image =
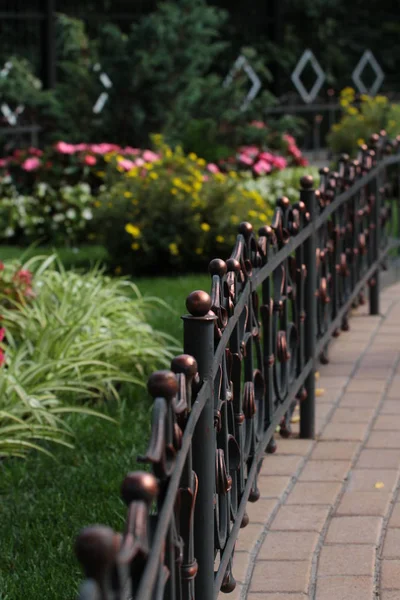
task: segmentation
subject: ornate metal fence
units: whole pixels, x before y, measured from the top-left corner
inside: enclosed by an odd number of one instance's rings
[[[279,424],[281,436],[290,436],[290,419],[296,403],[300,401],[300,437],[314,437],[315,375],[316,361],[328,361],[327,351],[330,338],[347,329],[350,309],[365,301],[363,289],[369,285],[370,314],[379,314],[379,270],[392,250],[398,247],[399,205],[400,141],[390,142],[383,131],[361,149],[357,160],[341,157],[337,173],[322,168],[319,189],[314,190],[312,177],[302,178],[299,202],[292,206],[286,198],[278,199],[273,224],[261,228],[257,239],[250,223],[241,223],[232,256],[225,262],[217,258],[210,263],[211,294],[197,290],[187,297],[188,315],[184,316],[184,354],[173,359],[170,371],[158,371],[149,378],[148,389],[154,400],[152,432],[148,451],[141,461],[151,464],[152,472],[129,473],[122,484],[122,496],[129,510],[123,535],[103,526],[86,527],[78,537],[75,550],[87,576],[80,590],[80,600],[210,600],[234,589],[234,549],[239,529],[247,525],[246,503],[258,500],[257,476],[265,453],[275,451],[274,434]]]

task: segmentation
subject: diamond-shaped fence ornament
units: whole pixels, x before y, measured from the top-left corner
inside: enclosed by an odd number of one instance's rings
[[[314,101],[318,94],[325,80],[325,74],[319,64],[313,53],[310,49],[304,50],[304,52],[291,76],[291,79],[297,90],[305,103],[310,103]],[[301,80],[301,74],[309,62],[315,73],[316,79],[310,91],[307,91]]]
[[[109,77],[106,73],[102,71],[102,66],[98,63],[96,63],[93,68],[94,72],[100,72],[99,79],[105,90],[109,90],[112,86],[112,82]],[[97,114],[101,113],[109,97],[108,91],[102,91],[93,107],[93,113]]]
[[[383,82],[385,76],[379,64],[370,50],[366,50],[357,65],[352,74],[352,79],[360,93],[374,95],[378,92]],[[374,83],[368,88],[367,87],[362,80],[362,75],[364,70],[369,63],[376,76]]]
[[[262,86],[261,81],[247,59],[241,54],[236,60],[223,83],[224,87],[231,85],[235,77],[242,71],[244,71],[250,80],[252,85],[241,106],[242,111],[247,109],[259,92]]]
[[[0,110],[3,115],[10,126],[16,126],[17,124],[19,115],[23,113],[25,109],[25,106],[21,104],[16,107],[13,111],[6,102],[2,102],[0,106]],[[7,78],[13,66],[11,62],[6,62],[3,67],[0,71],[0,78],[3,79]]]

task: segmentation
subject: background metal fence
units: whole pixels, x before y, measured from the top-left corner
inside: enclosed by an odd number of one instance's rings
[[[317,360],[328,361],[329,340],[347,328],[350,309],[365,301],[363,289],[369,287],[370,314],[379,314],[379,269],[390,254],[398,248],[400,140],[390,142],[383,133],[373,136],[370,147],[363,146],[356,161],[342,156],[336,173],[321,168],[321,182],[316,191],[311,176],[302,178],[299,201],[292,206],[286,198],[278,199],[273,223],[259,229],[258,238],[249,223],[241,223],[234,251],[226,262],[218,258],[210,262],[211,292],[195,291],[187,299],[188,314],[184,316],[184,354],[173,359],[170,371],[158,371],[149,378],[148,389],[154,400],[151,440],[146,454],[141,460],[151,465],[152,473],[132,472],[124,480],[121,494],[129,510],[123,535],[96,525],[80,532],[75,549],[87,577],[80,590],[80,599],[209,600],[234,589],[234,548],[240,528],[248,524],[246,505],[259,499],[257,476],[266,453],[275,451],[274,433],[279,424],[281,436],[290,436],[290,419],[296,405],[300,401],[300,437],[311,438],[314,434],[315,406],[315,371]]]

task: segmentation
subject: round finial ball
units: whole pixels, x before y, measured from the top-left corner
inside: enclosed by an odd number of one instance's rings
[[[233,271],[237,273],[239,273],[241,270],[241,266],[239,261],[233,258],[229,258],[226,263],[227,265],[227,270],[229,271]]]
[[[322,175],[328,175],[329,173],[329,168],[327,167],[321,167],[319,170],[319,174]]]
[[[245,221],[240,223],[238,229],[239,233],[243,235],[246,238],[250,236],[253,231],[253,227],[251,223]]]
[[[377,143],[379,140],[379,134],[375,133],[371,135],[370,138],[371,143]]]
[[[135,501],[144,501],[149,507],[159,492],[159,487],[156,478],[150,473],[140,471],[128,473],[121,486],[121,496],[126,505],[128,505]]]
[[[221,277],[226,274],[227,270],[227,267],[225,262],[221,259],[216,258],[211,261],[208,268],[209,272],[212,276],[217,274],[220,278]]]
[[[198,317],[202,317],[207,315],[211,308],[212,304],[211,298],[207,292],[200,290],[198,290],[193,292],[187,297],[186,301],[186,305],[187,309],[192,316]]]
[[[342,155],[341,153],[340,159],[341,161],[346,162],[349,160],[349,155],[347,153],[343,153]]]
[[[79,562],[83,565],[85,572],[88,577],[96,578],[96,575],[102,574],[105,568],[111,565],[115,558],[118,550],[116,542],[116,536],[114,532],[111,528],[99,525],[95,525],[82,529],[76,540],[75,547],[75,553]]]
[[[160,397],[165,399],[170,400],[177,394],[178,390],[178,384],[175,375],[172,371],[166,370],[160,370],[152,373],[148,380],[147,388],[151,396],[154,398]]]
[[[191,378],[195,376],[198,370],[198,366],[196,361],[193,356],[186,354],[181,354],[173,359],[171,363],[171,367],[172,371],[176,374],[185,374],[186,376]]]
[[[306,190],[312,189],[314,184],[313,177],[310,175],[306,175],[302,177],[300,181],[301,185],[302,188]]]
[[[277,205],[283,208],[286,208],[290,206],[290,202],[288,198],[285,196],[281,196],[277,201]]]
[[[267,225],[268,226],[264,226],[260,227],[258,232],[259,236],[265,237],[269,238],[273,233],[271,226]]]

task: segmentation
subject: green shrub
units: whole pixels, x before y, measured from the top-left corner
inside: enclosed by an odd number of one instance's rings
[[[314,179],[314,185],[317,187],[319,183],[319,173],[317,168],[309,166],[307,167],[298,167],[288,168],[272,174],[268,176],[260,177],[256,179],[249,179],[242,185],[246,190],[255,192],[261,195],[264,199],[268,199],[272,203],[278,198],[284,196],[288,197],[291,202],[297,202],[299,198],[300,179],[305,175],[311,175]]]
[[[359,146],[368,142],[371,135],[385,129],[392,139],[400,133],[400,105],[390,103],[387,97],[380,95],[373,97],[366,95],[361,95],[359,99],[352,88],[346,88],[341,92],[340,101],[343,110],[343,114],[339,123],[333,125],[327,139],[329,146],[333,152],[338,153],[345,152],[354,156]]]
[[[23,272],[33,267],[35,298],[29,302],[17,300],[10,302],[8,294],[0,296],[9,304],[1,307],[2,323],[6,337],[0,345],[3,353],[3,365],[0,371],[0,455],[22,455],[43,438],[63,443],[70,432],[64,428],[62,414],[73,411],[91,411],[78,405],[89,400],[92,404],[99,401],[118,400],[121,385],[142,386],[146,374],[159,366],[167,363],[176,342],[167,336],[153,330],[146,320],[146,313],[155,300],[142,298],[136,287],[130,281],[107,278],[96,269],[84,275],[54,267],[54,256],[45,260],[33,259],[24,267]],[[8,264],[6,269],[15,269],[14,265]]]
[[[95,214],[94,226],[99,233],[98,241],[105,244],[115,268],[128,272],[144,272],[186,270],[194,270],[204,267],[213,256],[226,255],[230,252],[236,236],[237,224],[242,220],[250,220],[256,225],[270,221],[272,214],[271,205],[256,192],[244,190],[240,184],[240,177],[235,173],[226,175],[219,172],[215,165],[208,165],[194,154],[185,155],[179,148],[174,151],[164,145],[159,160],[131,169],[110,188],[106,187],[99,197]],[[115,169],[116,163],[110,167]]]

